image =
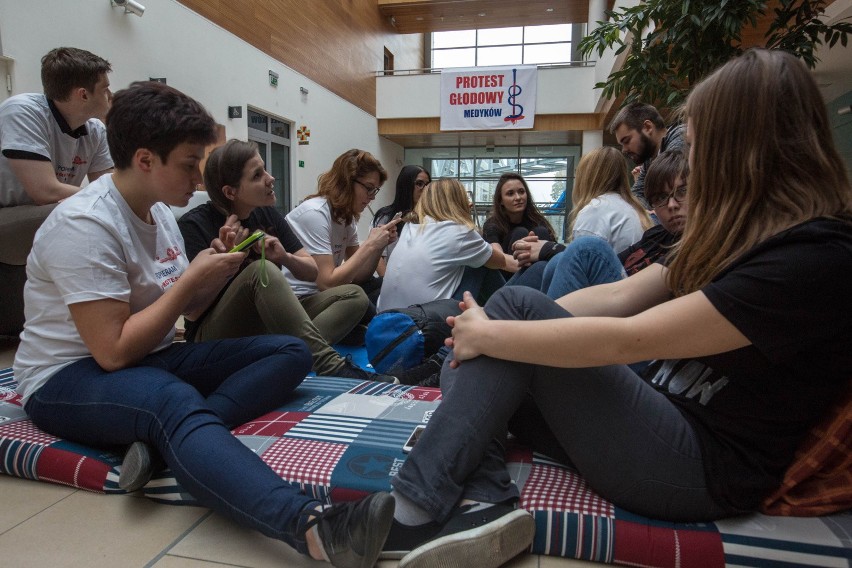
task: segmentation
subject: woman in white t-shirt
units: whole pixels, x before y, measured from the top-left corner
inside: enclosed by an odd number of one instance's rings
[[[360,324],[344,342],[349,343],[360,343],[363,339],[361,335],[375,312],[375,306],[382,280],[374,276],[383,251],[397,238],[396,225],[400,220],[395,219],[372,229],[363,243],[359,241],[356,224],[361,214],[375,198],[387,178],[387,173],[378,160],[370,153],[359,149],[352,149],[336,158],[330,170],[319,176],[317,193],[308,197],[285,217],[292,230],[316,262],[318,274],[315,281],[298,280],[285,266],[284,272],[293,290],[300,299],[334,287],[352,283],[361,285],[370,300],[370,305]]]
[[[469,202],[465,190],[456,179],[443,178],[432,182],[426,186],[415,208],[418,222],[407,223],[396,245],[394,255],[390,257],[378,304],[379,311],[440,299],[459,298],[466,289],[475,295],[487,288],[496,289],[503,283],[503,277],[495,269],[504,268],[513,262],[513,258],[503,252],[499,244],[486,242],[476,230],[469,212]]]
[[[591,152],[582,157],[577,168],[572,196],[573,208],[569,216],[572,239],[582,236],[594,236],[606,240],[617,254],[639,240],[645,231],[652,226],[652,221],[642,205],[631,192],[628,174],[624,158],[619,151],[611,147],[602,147]]]

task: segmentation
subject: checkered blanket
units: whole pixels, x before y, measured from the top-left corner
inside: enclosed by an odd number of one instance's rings
[[[507,452],[507,468],[521,491],[521,505],[534,515],[537,527],[532,552],[635,567],[712,568],[727,566],[852,566],[852,512],[823,517],[772,517],[756,514],[712,523],[678,524],[655,521],[624,511],[595,494],[575,471],[519,445]],[[439,390],[310,376],[286,405],[234,430],[234,434],[268,463],[277,473],[310,494],[335,501],[354,499],[370,492],[390,489],[389,482],[403,464],[407,455],[402,448],[415,426],[426,422],[440,403]],[[0,473],[109,493],[121,492],[117,485],[119,460],[115,455],[63,441],[39,431],[22,412],[10,371],[0,372]],[[148,498],[184,505],[195,502],[166,471],[143,488]]]

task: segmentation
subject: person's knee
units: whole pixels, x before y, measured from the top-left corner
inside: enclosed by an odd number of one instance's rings
[[[352,311],[359,311],[362,316],[367,310],[370,304],[369,298],[363,288],[355,284],[348,284],[337,287],[340,288],[337,301],[345,301]]]
[[[296,337],[285,335],[267,335],[265,336],[257,336],[259,340],[272,345],[274,354],[287,356],[289,360],[287,367],[298,375],[303,368],[305,376],[311,370],[313,363],[312,354],[307,344],[301,339]]]
[[[573,241],[570,248],[573,246],[575,255],[586,254],[612,254],[613,252],[612,248],[608,242],[601,238],[590,236],[582,236]]]
[[[506,251],[511,253],[511,246],[515,241],[520,240],[528,236],[530,231],[524,227],[516,227],[510,231],[508,240],[510,244],[510,251]]]

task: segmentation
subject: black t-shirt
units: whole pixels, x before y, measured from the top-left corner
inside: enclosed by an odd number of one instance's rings
[[[227,216],[219,211],[209,200],[207,203],[197,206],[183,215],[177,222],[184,240],[185,251],[190,262],[201,251],[210,247],[210,243],[219,236],[219,230],[224,224]],[[241,220],[242,226],[253,232],[260,229],[268,235],[277,237],[286,251],[292,254],[303,248],[302,244],[293,232],[282,213],[273,207],[255,208],[247,218]],[[196,321],[185,320],[187,339],[192,340],[198,325],[206,317],[207,312]],[[240,270],[241,271],[250,263],[259,259],[260,255],[251,249]],[[228,283],[210,307],[214,306],[230,284]]]
[[[852,294],[848,293],[852,275],[852,223],[819,218],[799,225],[771,238],[747,252],[702,290],[714,307],[753,343],[748,347],[695,360],[654,361],[644,376],[675,403],[694,427],[700,440],[710,490],[718,502],[743,510],[754,510],[765,496],[776,488],[808,429],[821,418],[852,376]]]

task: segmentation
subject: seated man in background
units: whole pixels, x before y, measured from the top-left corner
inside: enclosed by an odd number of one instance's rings
[[[616,255],[606,241],[593,237],[580,237],[567,246],[540,240],[531,235],[515,243],[514,255],[520,264],[530,266],[525,271],[506,285],[522,285],[536,288],[555,299],[581,288],[616,281],[631,275],[664,258],[671,247],[679,238],[684,229],[688,212],[687,190],[688,164],[686,155],[679,150],[665,152],[655,159],[646,176],[645,196],[661,223],[647,230],[640,240]]]
[[[635,163],[634,174],[635,179],[631,191],[647,207],[651,207],[646,198],[645,185],[647,172],[653,160],[662,152],[682,149],[685,145],[685,126],[680,123],[673,124],[667,127],[660,113],[654,106],[639,102],[634,102],[620,109],[610,124],[609,129],[621,145],[622,153]]]
[[[3,283],[0,335],[16,335],[23,326],[23,285],[26,279],[24,266],[36,231],[57,202],[77,192],[86,177],[90,182],[113,169],[113,163],[107,145],[103,120],[110,106],[111,96],[107,74],[112,70],[109,62],[85,50],[65,47],[53,49],[42,58],[41,76],[45,94],[27,93],[11,97],[0,104],[0,244],[0,279]]]

